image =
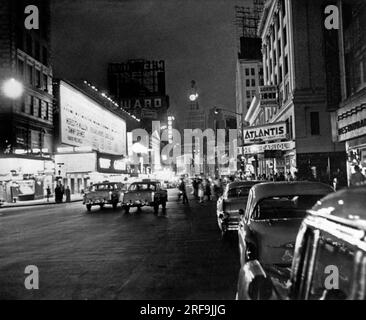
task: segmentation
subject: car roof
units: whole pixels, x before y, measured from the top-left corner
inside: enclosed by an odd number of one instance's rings
[[[229,189],[245,186],[252,186],[256,184],[263,182],[261,181],[254,181],[250,180],[248,181],[240,181],[232,182],[227,185]]]
[[[159,183],[161,182],[157,180],[145,179],[143,180],[141,180],[133,182],[133,184],[142,184],[151,183],[151,184],[155,183]]]
[[[366,231],[366,185],[362,186],[344,189],[329,195],[318,201],[316,205],[309,211],[310,214],[345,224],[354,227],[362,229]]]
[[[330,186],[320,182],[298,181],[294,182],[266,182],[257,184],[252,187],[252,193],[255,201],[271,197],[279,196],[294,195],[327,195],[335,190]]]

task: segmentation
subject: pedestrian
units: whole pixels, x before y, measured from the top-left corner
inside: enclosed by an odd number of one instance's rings
[[[206,201],[211,201],[211,184],[209,180],[207,178],[205,181],[205,191],[204,191],[206,199],[208,200]]]
[[[58,183],[55,189],[55,201],[56,203],[60,203],[60,199],[61,189],[59,184]]]
[[[64,187],[61,183],[60,185],[60,202],[61,204],[63,202],[63,198],[65,191]]]
[[[193,191],[194,198],[197,199],[198,197],[198,179],[196,178],[194,178],[192,183]]]
[[[69,203],[71,202],[71,191],[68,185],[66,188],[65,195],[66,193],[66,202]]]
[[[355,171],[351,176],[350,182],[350,186],[355,186],[360,185],[364,183],[366,179],[364,175],[361,172],[361,170],[359,166],[357,165],[354,166],[354,171]]]
[[[183,178],[181,184],[181,189],[183,200],[183,204],[188,204],[188,199],[187,195],[186,186]]]
[[[51,195],[51,190],[49,185],[46,190],[46,195],[47,201],[48,203]]]
[[[198,188],[198,194],[199,202],[202,203],[204,199],[204,186],[202,181],[199,181]]]

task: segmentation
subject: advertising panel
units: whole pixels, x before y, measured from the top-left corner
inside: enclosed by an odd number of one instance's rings
[[[338,110],[337,119],[338,137],[338,141],[341,142],[364,135],[366,135],[366,103],[358,106],[343,108]]]
[[[267,150],[272,150],[289,151],[295,149],[295,142],[293,141],[289,141],[287,142],[283,142],[266,144],[262,144],[247,146],[243,148],[243,155],[259,154],[263,153]]]
[[[287,135],[286,124],[285,122],[278,122],[276,123],[272,123],[267,125],[255,127],[249,127],[243,130],[244,143],[251,143],[261,141],[271,141],[275,140],[286,139]]]
[[[277,94],[278,90],[277,86],[260,86],[259,88],[260,102],[260,106],[263,107],[278,107],[278,101]]]
[[[96,102],[71,86],[64,82],[60,82],[60,115],[61,137],[61,142],[68,145],[79,147],[90,147],[98,151],[109,154],[122,155],[126,155],[126,122],[116,115],[102,107]]]

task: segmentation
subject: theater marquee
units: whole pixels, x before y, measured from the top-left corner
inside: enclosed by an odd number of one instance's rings
[[[278,122],[276,123],[272,123],[267,125],[255,127],[249,127],[243,130],[244,144],[251,143],[262,141],[273,141],[277,140],[286,139],[287,137],[286,122]]]
[[[96,102],[62,80],[60,83],[60,127],[61,143],[77,147],[90,147],[97,151],[109,154],[120,155],[126,155],[126,122],[122,119],[110,111],[102,107]]]

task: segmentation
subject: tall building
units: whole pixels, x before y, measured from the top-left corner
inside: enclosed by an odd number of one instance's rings
[[[5,184],[15,180],[17,187],[11,192],[13,196],[22,200],[43,197],[46,186],[52,183],[53,167],[51,156],[53,145],[53,113],[52,72],[50,56],[50,2],[39,0],[2,0],[0,8],[0,84],[2,88],[12,80],[13,85],[6,89],[11,91],[18,88],[20,93],[20,87],[24,88],[23,94],[19,97],[12,99],[7,96],[3,90],[0,96],[0,180]],[[29,5],[38,10],[39,24],[39,29],[27,30],[25,24],[26,15],[25,8]]]
[[[333,107],[329,92],[332,88],[327,81],[328,56],[324,43],[324,7],[329,1],[307,0],[296,1],[288,0],[272,0],[265,3],[258,31],[262,41],[264,84],[257,99],[252,104],[248,116],[252,117],[251,122],[263,127],[250,128],[244,132],[244,140],[252,145],[245,148],[245,153],[250,156],[254,154],[259,160],[259,173],[288,172],[296,173],[298,178],[315,179],[329,182],[335,170],[345,171],[345,158],[344,145],[333,141],[331,122],[332,118],[331,111]],[[264,150],[281,150],[274,155]]]
[[[263,86],[263,72],[261,46],[261,39],[257,34],[257,30],[260,19],[260,14],[263,7],[263,0],[253,0],[252,6],[244,7],[236,7],[236,23],[238,43],[238,53],[236,67],[236,112],[238,113],[237,120],[237,126],[240,130],[244,125],[244,119],[249,109],[252,100],[254,96],[258,95],[259,91],[259,86]],[[238,144],[242,145],[244,141],[240,140]]]
[[[141,127],[147,129],[151,134],[152,126],[152,121],[156,121],[167,122],[167,111],[169,107],[169,97],[166,93],[165,68],[165,61],[151,61],[143,59],[136,59],[120,63],[110,63],[108,67],[108,90],[123,108],[133,114],[141,120]]]
[[[327,47],[330,58],[327,70],[327,81],[333,90],[328,95],[332,102],[334,119],[333,123],[333,131],[335,135],[335,141],[342,142],[346,144],[347,158],[347,172],[349,181],[351,176],[355,171],[355,167],[357,164],[366,175],[366,36],[365,32],[366,28],[366,5],[365,1],[360,0],[358,1],[339,1],[337,5],[340,12],[340,26],[339,30],[326,30]]]

